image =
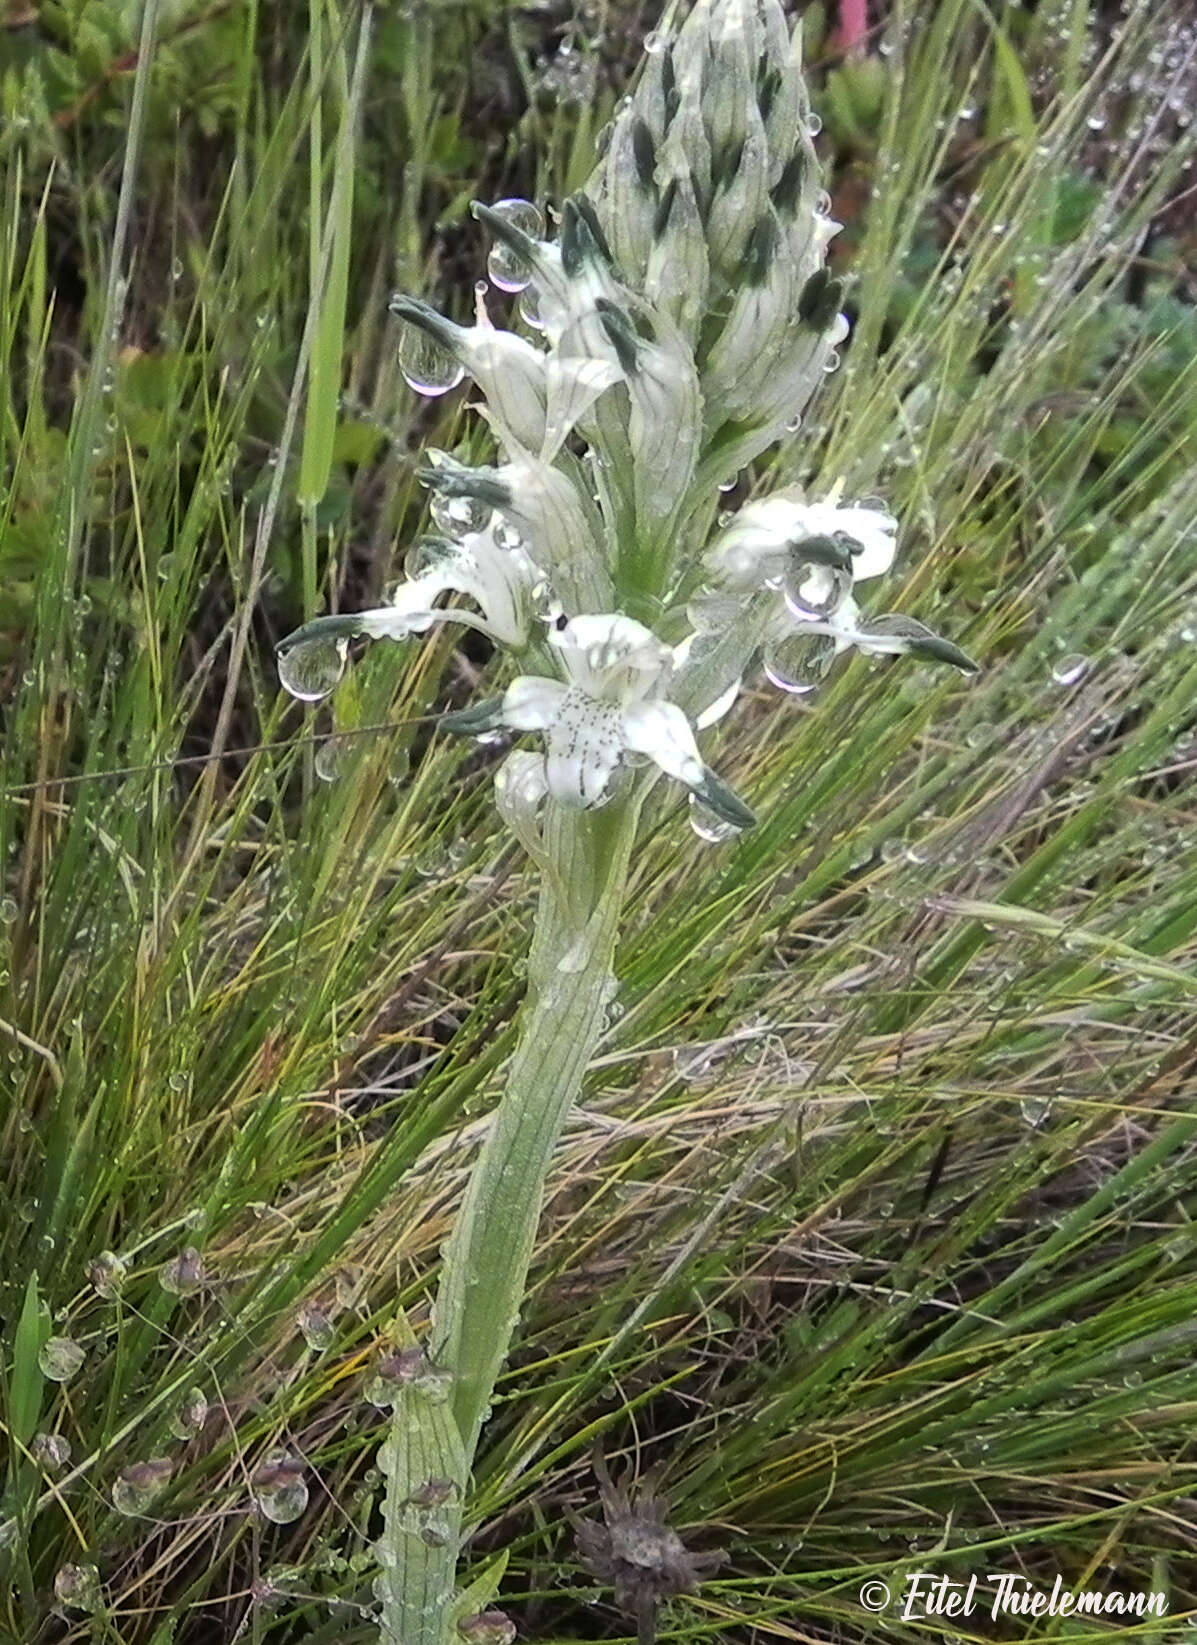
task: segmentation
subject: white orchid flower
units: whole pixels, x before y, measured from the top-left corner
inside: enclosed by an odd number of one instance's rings
[[[564,357],[557,351],[545,352],[527,339],[492,325],[481,294],[476,299],[476,322],[471,328],[449,321],[420,300],[397,293],[389,308],[405,322],[418,328],[457,359],[485,395],[488,420],[509,452],[519,447],[538,454],[542,461],[551,462],[578,421],[608,387],[620,380],[622,373],[614,361],[578,355]]]
[[[494,522],[479,531],[465,534],[461,539],[425,538],[408,555],[408,578],[398,585],[389,605],[356,613],[317,618],[294,632],[278,648],[280,658],[299,649],[362,636],[398,640],[426,631],[437,621],[452,621],[481,632],[501,644],[520,650],[527,644],[535,612],[535,591],[543,576],[524,552],[497,541]],[[467,596],[477,608],[476,612],[461,608],[437,609],[436,600],[449,591]]]
[[[602,801],[614,772],[626,754],[644,755],[666,774],[686,784],[723,817],[742,829],[754,821],[752,814],[703,763],[690,723],[681,708],[666,699],[674,653],[644,625],[619,613],[579,615],[548,636],[559,654],[564,680],[532,675],[519,675],[489,712],[486,724],[546,733],[544,775],[547,794],[559,803],[579,809]],[[449,729],[479,729],[482,716],[467,710]]]
[[[833,500],[808,504],[786,490],[744,505],[712,545],[707,560],[720,582],[742,589],[778,586],[790,567],[808,565],[811,569],[847,571],[853,584],[889,572],[896,554],[897,519],[884,510],[865,505],[844,506]]]

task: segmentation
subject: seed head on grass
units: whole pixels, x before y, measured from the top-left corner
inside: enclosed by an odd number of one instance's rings
[[[625,1488],[614,1484],[600,1452],[593,1458],[603,1515],[602,1521],[579,1521],[576,1526],[577,1545],[585,1566],[600,1580],[613,1586],[616,1607],[637,1621],[640,1645],[650,1645],[656,1636],[656,1618],[660,1605],[669,1599],[696,1592],[701,1576],[717,1568],[725,1558],[720,1551],[691,1552],[667,1522],[668,1505],[651,1478]]]

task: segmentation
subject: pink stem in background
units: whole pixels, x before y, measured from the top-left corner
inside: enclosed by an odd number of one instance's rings
[[[839,0],[838,23],[831,42],[835,48],[847,55],[863,54],[868,34],[867,0]]]

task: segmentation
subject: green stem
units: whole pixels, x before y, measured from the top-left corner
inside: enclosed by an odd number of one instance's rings
[[[601,1033],[615,986],[612,964],[629,864],[644,789],[596,813],[547,807],[544,880],[529,962],[528,991],[506,1087],[467,1188],[464,1204],[444,1250],[427,1376],[404,1388],[396,1401],[390,1436],[378,1456],[387,1484],[378,1583],[383,1645],[451,1645],[460,1608],[454,1580],[460,1541],[461,1507],[478,1438],[519,1317],[551,1158]]]
[[[550,807],[545,850],[555,873],[546,874],[529,964],[529,993],[506,1086],[444,1253],[432,1351],[434,1360],[454,1373],[452,1406],[469,1463],[518,1319],[551,1159],[566,1118],[579,1093],[586,1069],[601,1034],[614,989],[612,963],[639,801],[628,798],[599,812],[577,813]]]

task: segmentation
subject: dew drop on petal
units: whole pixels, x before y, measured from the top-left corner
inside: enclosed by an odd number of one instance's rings
[[[518,313],[528,327],[537,331],[545,331],[545,321],[541,313],[539,292],[531,284],[521,295],[518,305]]]
[[[1082,654],[1077,653],[1062,657],[1052,667],[1052,679],[1056,684],[1067,687],[1075,686],[1089,670],[1089,659]]]
[[[258,1508],[265,1519],[277,1524],[293,1523],[304,1511],[309,1501],[309,1490],[303,1475],[303,1463],[287,1451],[274,1451],[269,1453],[251,1477],[254,1496]]]
[[[492,532],[493,540],[496,546],[509,551],[520,550],[525,547],[524,538],[517,528],[508,521],[501,519],[495,523]]]
[[[824,636],[794,634],[766,644],[762,654],[762,665],[767,678],[781,690],[792,695],[809,696],[817,690],[825,670],[828,650],[833,643]]]
[[[301,701],[319,701],[331,693],[343,676],[349,643],[344,636],[332,637],[317,636],[296,643],[278,655],[278,671],[281,684],[294,697]]]
[[[451,537],[458,538],[482,530],[489,521],[492,511],[475,497],[446,497],[435,492],[430,501],[430,515],[437,528]],[[409,577],[422,574],[411,570],[412,561],[409,555],[406,565]]]
[[[712,844],[725,843],[737,837],[743,831],[719,816],[694,793],[689,796],[689,823],[694,834],[705,843]]]
[[[465,377],[464,367],[454,355],[439,345],[425,332],[409,321],[400,320],[397,353],[400,370],[406,382],[415,392],[428,396],[439,396],[456,387]]]
[[[500,242],[491,247],[487,262],[487,273],[492,283],[501,290],[509,292],[522,292],[529,284],[532,271],[510,248]],[[496,202],[491,209],[499,216],[533,239],[538,239],[543,235],[544,223],[542,214],[534,203],[525,199],[513,197]]]
[[[45,1341],[38,1352],[38,1366],[45,1378],[58,1383],[65,1383],[75,1376],[82,1366],[85,1358],[85,1350],[67,1337],[53,1336]]]

